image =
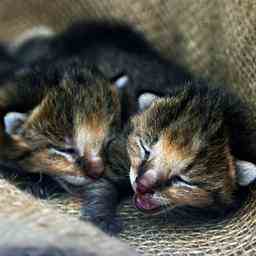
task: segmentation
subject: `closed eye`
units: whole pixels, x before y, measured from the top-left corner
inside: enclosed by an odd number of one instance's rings
[[[73,155],[77,154],[77,150],[74,148],[69,147],[71,148],[63,148],[55,147],[56,150],[60,152],[68,154]]]
[[[78,158],[78,153],[76,149],[69,147],[65,148],[55,147],[56,146],[49,148],[49,154],[54,155],[59,155],[67,159],[68,161],[73,162]]]
[[[179,176],[174,176],[167,180],[167,183],[166,181],[165,186],[169,186],[182,187],[187,187],[191,188],[195,187],[194,184],[191,183]]]
[[[150,151],[148,147],[147,148],[141,139],[139,140],[140,144],[140,148],[144,151],[142,152],[143,160],[147,160],[148,159],[150,155]]]

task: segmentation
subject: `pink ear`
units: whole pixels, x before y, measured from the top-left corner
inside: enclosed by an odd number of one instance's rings
[[[138,101],[140,111],[142,111],[149,107],[155,100],[159,99],[159,96],[156,95],[152,93],[144,93],[139,96]]]
[[[5,132],[10,135],[14,133],[17,129],[19,127],[24,123],[27,118],[27,115],[23,113],[13,112],[11,112],[5,115],[4,120]]]
[[[120,89],[125,87],[129,81],[129,77],[127,75],[123,75],[123,76],[116,78],[118,79],[114,81],[114,83],[116,86],[116,87]]]
[[[237,183],[241,186],[246,186],[250,184],[254,181],[256,180],[256,165],[250,162],[238,160],[236,160],[236,171]]]

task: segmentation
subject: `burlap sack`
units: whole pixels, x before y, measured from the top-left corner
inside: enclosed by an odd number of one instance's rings
[[[76,218],[58,213],[54,208],[47,205],[42,201],[37,200],[27,193],[21,191],[4,179],[0,178],[0,228],[1,232],[0,243],[0,256],[17,256],[21,255],[40,256],[57,256],[61,255],[66,256],[117,256],[121,255],[126,256],[134,256],[135,252],[128,249],[128,246],[113,238],[109,237],[102,232],[93,227],[90,223],[80,221]]]
[[[256,40],[256,4],[254,0],[156,0],[103,0],[99,1],[91,0],[28,0],[24,1],[16,0],[0,0],[0,40],[11,40],[24,31],[36,25],[48,25],[57,31],[61,30],[70,23],[81,18],[88,19],[116,19],[129,22],[145,33],[147,37],[162,53],[188,68],[199,76],[208,77],[210,80],[220,82],[234,89],[255,108],[255,79],[256,53],[254,49]],[[232,215],[220,220],[203,220],[196,215],[190,216],[189,214],[179,218],[179,213],[167,220],[143,216],[127,203],[122,207],[120,211],[126,228],[120,236],[124,240],[146,255],[256,255],[256,211],[254,198],[256,192],[253,187],[250,196],[243,207]],[[52,201],[67,212],[76,212],[77,206],[60,200]]]

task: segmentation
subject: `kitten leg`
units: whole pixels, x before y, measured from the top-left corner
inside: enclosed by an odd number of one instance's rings
[[[121,224],[116,215],[116,209],[119,202],[119,198],[117,189],[113,183],[103,178],[89,184],[86,187],[84,204],[82,208],[82,218],[83,218],[92,222],[97,226],[103,230],[111,235],[113,235],[121,231]]]

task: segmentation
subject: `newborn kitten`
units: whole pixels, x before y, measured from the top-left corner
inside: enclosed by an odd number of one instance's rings
[[[83,213],[89,214],[89,219],[106,231],[112,233],[119,230],[119,224],[114,220],[115,215],[112,204],[117,205],[118,196],[112,189],[113,184],[118,181],[125,184],[120,187],[129,187],[128,171],[121,177],[113,176],[109,166],[111,160],[122,156],[117,152],[110,155],[106,153],[109,145],[121,129],[120,106],[119,95],[116,85],[112,84],[98,71],[76,59],[67,61],[63,64],[59,63],[50,66],[47,70],[37,67],[24,71],[0,86],[0,111],[1,115],[0,144],[0,159],[1,165],[27,172],[48,174],[59,182],[69,192],[78,194],[90,200],[84,204]],[[103,174],[107,176],[97,183],[94,179]],[[6,113],[18,111],[7,116]],[[122,172],[122,169],[117,172]]]
[[[104,177],[97,181],[86,185],[90,192],[84,194],[88,201],[86,206],[91,216],[95,216],[93,205],[102,205],[101,211],[97,210],[97,222],[104,226],[105,208],[111,209],[109,216],[113,219],[116,205],[123,192],[128,191],[126,181],[127,171],[130,167],[131,183],[135,192],[134,202],[138,209],[148,213],[158,213],[164,210],[180,206],[190,206],[202,208],[211,208],[220,211],[228,208],[233,204],[236,192],[240,185],[247,185],[255,179],[256,175],[255,161],[253,113],[234,95],[219,89],[213,89],[200,82],[185,82],[192,80],[192,76],[182,68],[161,57],[159,53],[151,47],[141,34],[124,24],[99,22],[76,24],[62,33],[44,38],[44,42],[47,46],[39,61],[47,65],[47,61],[64,61],[73,56],[77,56],[81,59],[85,59],[91,65],[96,65],[108,79],[118,79],[116,84],[121,92],[122,112],[122,120],[124,124],[130,115],[136,113],[139,106],[140,111],[131,120],[127,130],[128,143],[127,147],[129,159],[125,148],[126,138],[111,140],[104,154],[108,158],[104,162]],[[95,197],[102,186],[106,191],[99,197]],[[114,221],[108,220],[108,227],[115,226]],[[112,207],[104,206],[111,200]],[[39,44],[38,51],[43,48]],[[111,150],[118,153],[111,154]]]
[[[166,96],[162,97],[148,93],[143,94],[138,98],[142,111],[131,119],[127,134],[128,141],[127,148],[130,160],[130,180],[135,193],[134,202],[136,207],[146,213],[159,213],[180,206],[189,206],[223,211],[233,204],[236,192],[241,185],[246,186],[256,179],[256,130],[254,113],[234,95],[221,89],[212,88],[202,83],[189,83],[174,89],[169,87],[169,92]]]

